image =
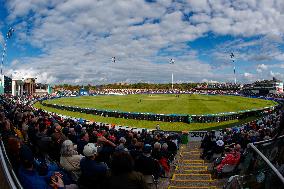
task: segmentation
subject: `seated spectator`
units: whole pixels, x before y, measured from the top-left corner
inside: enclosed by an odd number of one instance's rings
[[[217,172],[220,173],[221,173],[224,166],[224,165],[228,164],[226,165],[237,165],[240,161],[240,152],[241,148],[239,144],[237,144],[231,153],[226,154],[225,156],[219,165],[217,165]]]
[[[158,160],[159,163],[162,168],[162,174],[165,176],[169,174],[170,168],[169,162],[168,160],[168,156],[164,155],[165,154],[161,152],[161,144],[157,142],[154,144],[154,148],[152,152],[152,157],[157,160]]]
[[[105,163],[96,161],[96,156],[98,155],[97,148],[93,143],[88,143],[83,150],[83,154],[86,156],[80,161],[81,174],[82,172],[79,182],[80,187],[87,188],[94,188],[98,189],[103,188],[106,177],[108,172],[108,168],[106,164]]]
[[[60,164],[66,171],[70,171],[74,173],[76,175],[76,179],[79,178],[80,174],[80,161],[83,157],[82,155],[78,155],[78,153],[74,148],[74,146],[71,140],[65,140],[62,144],[61,151]]]
[[[119,144],[115,149],[115,151],[121,152],[123,151],[127,151],[129,150],[125,147],[126,139],[123,137],[122,136],[119,140]]]
[[[162,158],[161,149],[161,144],[159,142],[155,142],[157,143],[154,143],[154,147],[151,155],[154,159],[159,160]]]
[[[115,152],[113,155],[112,159],[111,170],[111,176],[108,180],[108,187],[106,188],[113,189],[146,189],[147,185],[144,179],[144,177],[141,173],[134,171],[134,162],[131,156],[126,152]]]
[[[135,162],[135,166],[137,171],[141,172],[145,177],[147,183],[151,183],[152,177],[152,175],[157,179],[159,176],[161,172],[161,169],[159,164],[158,161],[151,157],[152,148],[151,145],[147,144],[146,144],[143,149],[143,154],[138,157]]]
[[[24,189],[45,189],[52,188],[56,186],[56,188],[64,189],[64,184],[62,178],[59,173],[48,174],[45,176],[40,176],[34,167],[33,162],[34,164],[33,157],[31,156],[25,156],[27,157],[23,157],[22,165],[19,169],[19,180],[21,181],[21,185],[22,185]],[[52,175],[54,179],[53,178],[49,184],[50,178]]]
[[[140,154],[141,156],[143,152],[143,142],[138,142],[135,144],[135,148],[134,149],[130,151],[130,153],[133,159],[136,160],[138,156],[139,158]]]
[[[164,157],[168,159],[172,156],[171,155],[168,151],[168,147],[167,143],[164,143],[161,148],[161,153],[163,158]]]

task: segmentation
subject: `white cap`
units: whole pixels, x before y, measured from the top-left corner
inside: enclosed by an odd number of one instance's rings
[[[124,143],[126,143],[126,139],[123,137],[122,136],[119,140],[119,142]]]
[[[91,143],[88,143],[88,144],[84,146],[83,153],[86,157],[89,157],[95,155],[97,152],[97,146],[96,148],[95,144]]]
[[[223,147],[224,143],[222,140],[218,140],[217,142],[216,140],[216,144],[221,147],[222,145]]]
[[[71,140],[66,140],[61,144],[65,146],[69,146],[73,145],[73,142]]]

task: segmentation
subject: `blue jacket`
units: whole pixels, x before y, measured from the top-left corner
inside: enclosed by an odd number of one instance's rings
[[[23,188],[26,189],[52,189],[49,182],[50,182],[50,178],[54,171],[49,171],[47,175],[45,176],[40,176],[36,170],[27,170],[22,167],[20,167],[19,170],[19,179]],[[59,188],[57,189],[62,189],[60,188]]]
[[[51,188],[47,182],[48,180],[47,176],[39,176],[36,170],[27,170],[22,167],[20,167],[19,172],[19,179],[23,188],[28,189],[51,189]]]

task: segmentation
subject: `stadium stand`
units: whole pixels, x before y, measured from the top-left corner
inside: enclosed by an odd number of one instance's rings
[[[283,159],[279,158],[283,152],[283,137],[277,138],[281,133],[283,126],[281,122],[283,112],[277,111],[266,116],[259,120],[251,122],[244,126],[225,129],[218,132],[218,136],[214,136],[215,132],[208,132],[202,142],[191,142],[181,145],[181,133],[172,132],[137,130],[117,128],[101,123],[87,123],[83,120],[77,120],[42,111],[32,107],[32,102],[37,101],[39,97],[17,97],[1,96],[0,117],[1,149],[0,153],[1,161],[1,173],[0,177],[5,188],[94,188],[139,188],[164,188],[163,183],[169,177],[169,188],[220,188],[226,182],[226,188],[230,189],[234,181],[241,185],[248,181],[255,180],[262,184],[265,180],[266,188],[273,188],[277,183],[279,187],[284,181],[281,171],[283,167]],[[270,145],[279,147],[271,153],[276,155],[265,159],[271,148],[263,148]],[[270,182],[263,178],[263,174],[267,177],[267,172],[271,173],[268,177],[274,179],[275,183]],[[258,175],[253,179],[244,179],[248,175]],[[227,183],[226,179],[232,175],[238,175],[230,178]],[[256,173],[256,169],[264,170]],[[267,150],[261,152],[258,148]],[[261,164],[258,159],[265,162]],[[257,166],[252,168],[251,164]],[[264,164],[268,166],[261,167]]]

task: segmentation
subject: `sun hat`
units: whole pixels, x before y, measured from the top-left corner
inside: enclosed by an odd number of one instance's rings
[[[95,144],[91,143],[88,143],[88,144],[84,146],[83,153],[86,157],[89,157],[94,155],[97,154],[97,146],[96,148]]]

